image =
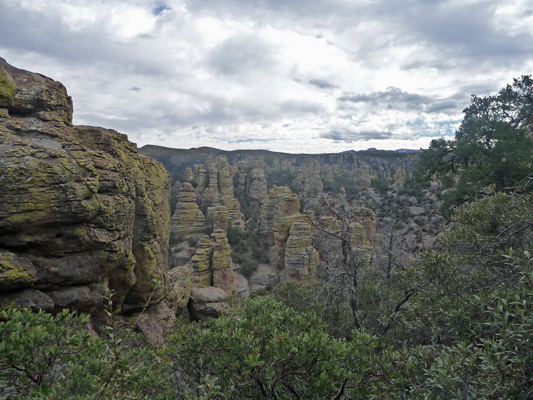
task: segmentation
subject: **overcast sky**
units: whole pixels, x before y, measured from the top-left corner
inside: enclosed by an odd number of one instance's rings
[[[0,56],[15,66],[44,74],[65,84],[74,102],[74,123],[101,126],[125,133],[138,145],[153,144],[179,148],[210,146],[225,149],[267,149],[276,151],[318,153],[371,148],[386,149],[427,147],[432,137],[453,136],[472,94],[494,93],[516,77],[533,72],[533,1],[529,0],[0,0]]]

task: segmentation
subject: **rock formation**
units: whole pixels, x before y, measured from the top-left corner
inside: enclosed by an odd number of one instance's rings
[[[185,182],[178,193],[176,207],[171,223],[171,232],[181,236],[185,236],[193,234],[205,233],[205,219],[203,214],[196,202],[196,197],[194,189],[190,183]]]
[[[222,289],[210,286],[208,287],[193,287],[190,299],[187,307],[191,320],[205,320],[208,318],[215,318],[220,316],[222,312],[226,311],[229,307],[227,300],[227,293]]]
[[[299,211],[299,201],[297,196],[291,192],[288,187],[280,187],[274,186],[269,192],[267,197],[263,202],[259,224],[259,233],[273,245],[279,260],[279,265],[284,268],[279,276],[281,281],[304,279],[315,274],[320,261],[319,253],[313,246],[313,229],[307,217]]]
[[[301,168],[298,173],[296,179],[295,183],[298,188],[298,193],[300,193],[306,197],[322,192],[323,188],[322,180],[320,175],[321,167],[319,161],[315,159],[309,159],[306,163],[305,167]]]
[[[192,182],[194,179],[193,173],[191,168],[189,167],[187,167],[185,171],[184,177],[184,181],[187,182]]]
[[[319,252],[313,247],[312,232],[312,227],[309,222],[303,220],[299,220],[294,222],[291,227],[290,232],[285,245],[285,267],[280,275],[281,281],[294,280],[302,280],[314,276],[320,261]]]
[[[218,224],[219,228],[227,230],[229,223],[230,225],[243,231],[245,226],[244,218],[241,211],[239,201],[234,197],[233,186],[233,177],[231,169],[226,157],[222,156],[209,155],[206,159],[206,168],[202,165],[195,165],[193,174],[195,179],[198,183],[197,192],[201,201],[201,205],[202,209],[207,210],[211,209],[212,217],[218,216],[222,218],[224,213],[221,207],[225,207],[228,219],[228,223]]]
[[[137,153],[136,145],[128,141],[126,135],[107,129],[84,126],[72,127],[72,103],[63,85],[47,77],[18,69],[0,59],[0,207],[0,306],[30,305],[35,309],[55,310],[68,307],[89,311],[100,304],[106,286],[115,292],[115,304],[120,304],[123,310],[141,308],[149,296],[153,301],[162,297],[167,290],[165,285],[168,268],[168,242],[170,230],[170,177],[162,165]],[[157,289],[154,279],[163,283]]]
[[[223,289],[226,293],[230,294],[235,290],[230,249],[225,232],[221,230],[215,230],[210,237],[204,235],[197,245],[196,254],[191,258],[194,274],[193,282],[195,287],[204,287],[213,286]]]
[[[176,316],[186,307],[190,297],[193,284],[193,271],[189,264],[180,266],[171,269],[168,274],[171,288],[170,292],[167,298],[167,303]]]
[[[253,201],[259,204],[267,195],[267,183],[265,174],[263,158],[259,157],[258,159],[250,160],[243,160],[238,162],[235,167],[235,175],[234,179],[236,182],[236,186],[241,193],[246,195]]]
[[[193,286],[198,287],[205,287],[212,286],[212,272],[211,268],[212,248],[211,239],[207,236],[203,236],[197,245],[196,252],[192,258],[191,258],[194,276],[193,281]]]
[[[213,224],[213,230],[220,230],[227,231],[229,223],[229,213],[227,207],[221,204],[216,205],[208,208],[207,217],[209,221]]]
[[[259,231],[263,236],[272,237],[276,252],[281,259],[284,260],[284,251],[286,242],[293,223],[298,220],[302,220],[304,217],[299,210],[300,206],[298,196],[292,193],[288,187],[284,186],[274,186],[269,192],[267,197],[263,202],[259,224]]]
[[[215,230],[211,236],[213,240],[213,252],[211,264],[213,279],[213,286],[223,289],[228,294],[235,292],[234,274],[233,273],[231,255],[229,244],[225,232],[221,230]]]
[[[232,264],[230,248],[227,240],[226,233],[222,230],[215,230],[209,239],[208,235],[203,237],[197,245],[196,254],[192,257],[193,281],[191,296],[188,306],[192,319],[204,319],[210,316],[218,316],[218,312],[225,309],[226,305],[217,303],[224,303],[228,295],[230,295],[236,292],[236,288]]]

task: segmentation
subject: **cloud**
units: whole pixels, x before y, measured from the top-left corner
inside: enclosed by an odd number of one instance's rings
[[[321,89],[334,89],[339,87],[337,86],[332,84],[326,80],[324,79],[312,79],[307,82],[311,85]]]
[[[373,130],[368,131],[364,130],[352,129],[334,129],[330,131],[320,134],[320,138],[330,139],[338,141],[352,142],[361,141],[366,141],[374,139],[382,140],[391,138],[394,135],[390,132]]]
[[[259,146],[273,150],[294,151],[340,151],[360,146],[382,148],[419,146],[438,136],[453,135],[472,94],[482,95],[496,91],[516,77],[533,71],[533,4],[528,0],[434,0],[360,0],[356,1],[336,0],[201,0],[3,0],[0,15],[0,55],[15,66],[45,74],[64,83],[74,99],[74,123],[99,125],[120,130],[141,145],[149,143],[186,147],[206,145],[228,148]]]
[[[364,104],[381,109],[385,108],[391,110],[415,111],[429,113],[437,113],[450,111],[455,112],[458,108],[458,104],[453,98],[434,98],[404,91],[398,88],[391,87],[384,91],[376,92],[368,94],[345,94],[339,97],[338,101],[342,103],[348,102]]]
[[[233,36],[218,44],[210,53],[208,57],[209,66],[218,73],[230,76],[240,76],[260,71],[264,71],[276,64],[275,53],[274,47],[270,44],[256,35],[239,35]]]

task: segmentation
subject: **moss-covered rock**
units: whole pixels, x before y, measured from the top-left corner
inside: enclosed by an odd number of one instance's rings
[[[0,289],[24,292],[25,288],[38,287],[47,308],[51,300],[53,307],[78,307],[79,303],[89,310],[91,300],[94,306],[100,306],[99,291],[91,288],[107,286],[115,292],[115,301],[125,310],[141,308],[148,298],[157,299],[165,295],[168,268],[168,244],[170,229],[170,177],[162,165],[137,153],[136,145],[128,141],[127,136],[114,131],[101,128],[71,125],[72,103],[63,85],[41,75],[17,69],[0,60],[0,69],[17,87],[11,103],[6,105],[11,118],[0,118],[0,269]]]
[[[17,91],[17,86],[13,82],[13,81],[9,79],[7,75],[1,67],[0,69],[0,108],[6,108],[13,105],[15,95]]]
[[[36,271],[32,264],[24,260],[19,260],[15,254],[7,251],[0,251],[0,290],[5,291],[27,287],[31,287],[37,280]]]

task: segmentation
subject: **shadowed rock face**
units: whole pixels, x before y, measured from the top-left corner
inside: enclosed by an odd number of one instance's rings
[[[161,164],[138,154],[136,146],[124,135],[112,130],[85,126],[72,127],[72,103],[63,85],[44,76],[14,68],[0,58],[0,306],[26,305],[51,310],[69,307],[90,311],[101,302],[101,295],[106,286],[116,292],[116,300],[124,310],[140,308],[148,297],[157,298],[162,296],[166,289],[154,290],[154,280],[165,281],[168,268],[168,241],[170,229],[170,177]]]

